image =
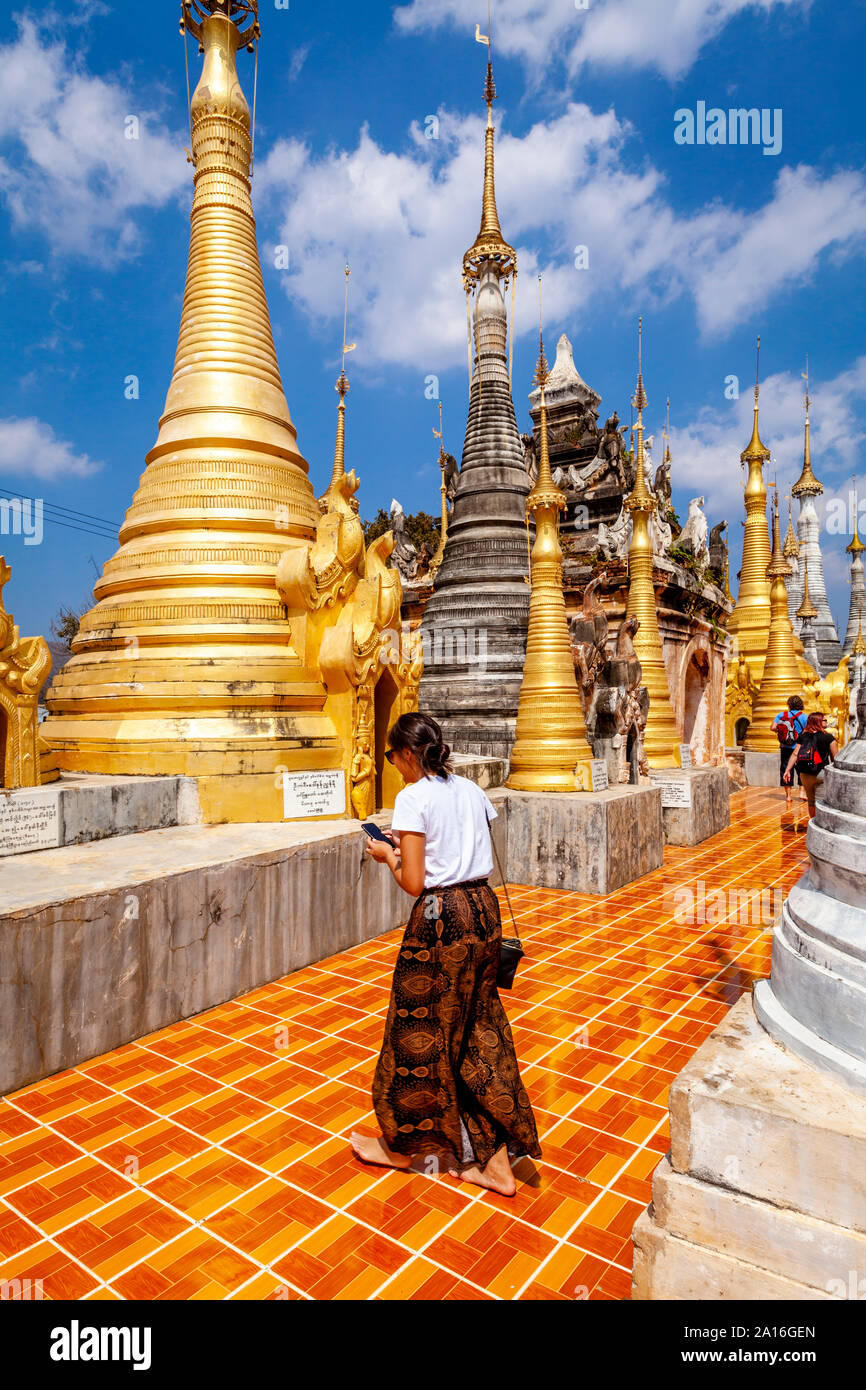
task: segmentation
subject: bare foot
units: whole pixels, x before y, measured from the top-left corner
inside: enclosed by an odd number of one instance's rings
[[[411,1158],[392,1152],[381,1137],[365,1135],[358,1132],[353,1132],[350,1137],[350,1144],[353,1154],[364,1162],[399,1169],[408,1169],[411,1163]]]
[[[453,1175],[462,1180],[509,1197],[514,1196],[516,1191],[516,1184],[507,1154],[507,1148],[503,1145],[491,1158],[483,1168],[475,1165],[452,1171]]]

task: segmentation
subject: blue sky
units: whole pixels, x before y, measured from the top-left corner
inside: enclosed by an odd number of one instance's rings
[[[812,377],[813,464],[829,496],[847,492],[861,458],[866,369],[862,322],[866,236],[866,150],[858,101],[866,6],[823,0],[593,0],[581,11],[568,0],[494,0],[498,189],[501,222],[519,257],[514,393],[520,427],[526,429],[536,342],[536,273],[544,272],[546,341],[568,332],[581,375],[602,395],[602,419],[615,408],[627,420],[635,373],[637,315],[643,313],[648,427],[659,443],[666,396],[671,395],[674,499],[684,517],[690,495],[704,494],[710,521],[729,519],[735,574],[743,530],[741,451],[749,438],[755,336],[761,333],[762,437],[773,452],[782,491],[797,477],[802,453],[802,373],[808,351]],[[262,2],[254,197],[264,273],[287,400],[317,493],[328,483],[333,445],[345,259],[352,263],[347,451],[365,517],[397,495],[407,511],[438,507],[437,402],[424,396],[427,377],[438,377],[447,447],[460,456],[467,404],[465,313],[459,264],[479,228],[486,50],[473,41],[475,21],[488,28],[484,0],[421,0],[363,5],[292,0],[285,11]],[[170,378],[184,281],[191,189],[182,44],[173,0],[141,9],[86,0],[56,12],[24,9],[0,46],[0,315],[0,487],[120,524],[153,441]],[[116,544],[109,538],[47,524],[41,546],[0,535],[13,575],[5,596],[23,633],[46,632],[60,602],[79,603]],[[782,110],[782,152],[768,157],[759,146],[677,145],[674,112],[708,105]],[[825,532],[823,540],[832,607],[843,629],[847,618],[846,536]],[[139,141],[123,139],[124,117],[141,121]],[[252,98],[252,61],[241,54],[241,80]],[[140,377],[140,399],[124,399],[124,378]],[[274,246],[289,246],[289,269],[274,268]],[[577,245],[589,247],[589,268],[574,268]],[[725,382],[739,378],[740,397],[726,399]]]

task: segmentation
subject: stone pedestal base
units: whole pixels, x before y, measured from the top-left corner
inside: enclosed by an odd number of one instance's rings
[[[508,853],[506,871],[509,882],[606,895],[662,866],[663,856],[661,792],[655,787],[621,787],[595,793],[552,794],[498,790],[490,796],[498,810],[501,802],[506,804]]]
[[[677,771],[671,775],[688,787],[689,806],[663,806],[664,843],[678,845],[696,845],[725,829],[730,823],[730,803],[729,778],[726,766]]]
[[[507,778],[509,765],[507,758],[501,758],[461,753],[453,753],[450,760],[454,773],[470,780],[485,789],[503,786]]]
[[[3,863],[0,902],[0,1018],[4,1032],[0,1056],[0,1095],[64,1069],[388,931],[406,920],[411,903],[389,874],[365,858],[363,833],[355,820],[273,825],[182,826],[18,856]]]
[[[195,784],[190,778],[163,776],[106,776],[66,773],[60,779],[40,788],[24,789],[7,794],[0,808],[0,857],[49,847],[77,844],[198,821],[200,813]]]
[[[744,751],[744,771],[747,786],[773,787],[777,788],[781,787],[780,778],[780,751],[756,752]]]
[[[734,789],[742,789],[746,788],[745,755],[743,749],[739,747],[734,748],[728,747],[725,750],[725,760],[731,781],[734,785]]]
[[[636,1222],[633,1299],[804,1300],[861,1297],[866,1293],[866,1101],[770,1038],[757,1021],[750,998],[743,998],[693,1057],[671,1087],[671,1152],[654,1173],[652,1207]]]

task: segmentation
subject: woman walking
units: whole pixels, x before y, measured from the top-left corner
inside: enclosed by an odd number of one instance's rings
[[[838,749],[836,740],[826,729],[826,715],[817,712],[809,714],[805,727],[791,753],[783,779],[786,785],[790,784],[793,771],[795,767],[806,796],[809,821],[814,817],[817,783],[827,763],[836,757]]]
[[[393,844],[369,839],[366,849],[371,858],[387,865],[399,885],[415,899],[396,964],[384,1038],[371,1092],[381,1135],[351,1135],[352,1149],[362,1161],[407,1169],[415,1156],[435,1155],[456,1177],[510,1196],[516,1189],[509,1158],[541,1155],[531,1104],[519,1074],[512,1035],[496,986],[502,933],[498,902],[486,879],[493,868],[489,824],[497,812],[478,785],[451,773],[440,727],[430,716],[412,713],[401,716],[390,731],[387,757],[408,785],[396,796],[392,825]]]

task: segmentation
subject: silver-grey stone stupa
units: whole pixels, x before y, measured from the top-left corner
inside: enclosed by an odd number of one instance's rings
[[[789,606],[797,610],[803,600],[805,567],[808,562],[809,586],[811,598],[816,610],[813,629],[819,664],[819,674],[824,677],[837,666],[842,654],[842,650],[826,592],[820,538],[821,525],[813,499],[823,493],[823,486],[813,472],[811,462],[808,382],[807,381],[803,469],[799,478],[792,488],[792,495],[799,500],[800,510],[797,526],[799,546],[799,566],[789,591]],[[800,633],[801,620],[795,616],[793,623],[796,633]]]
[[[754,1000],[757,1017],[771,1035],[817,1067],[831,1073],[856,1090],[866,1095],[866,684],[861,684],[857,694],[857,724],[855,737],[838,753],[835,764],[825,770],[814,817],[806,835],[811,866],[788,895],[773,937],[771,977],[755,986]]]
[[[468,297],[474,292],[474,357],[466,435],[444,552],[421,623],[425,665],[419,692],[419,708],[439,721],[453,749],[507,758],[514,740],[529,613],[529,561],[525,506],[529,485],[512,397],[507,339],[508,323],[504,293],[517,271],[515,250],[504,240],[497,213],[494,178],[493,76],[489,61],[486,86],[487,120],[482,215],[478,236],[463,258],[463,280]]]

